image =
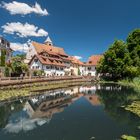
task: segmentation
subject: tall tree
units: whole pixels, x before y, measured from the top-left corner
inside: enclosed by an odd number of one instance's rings
[[[140,29],[137,29],[133,31],[128,35],[127,40],[127,44],[131,59],[133,60],[133,64],[132,65],[136,67],[140,67]]]
[[[109,48],[106,52],[105,51],[104,57],[100,62],[98,67],[97,68],[98,73],[108,73],[113,80],[114,78],[114,80],[119,78],[123,78],[125,74],[126,67],[127,67],[132,64],[130,57],[129,58],[129,53],[127,49],[126,43],[121,40],[116,40]]]

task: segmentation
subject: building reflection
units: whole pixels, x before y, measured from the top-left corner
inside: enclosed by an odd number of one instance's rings
[[[101,88],[99,87],[101,86],[89,86],[87,87],[72,87],[67,89],[63,89],[54,91],[48,91],[39,96],[33,97],[32,97],[27,101],[25,103],[23,109],[16,113],[13,113],[9,118],[9,120],[7,124],[4,129],[5,129],[5,131],[12,133],[18,133],[21,131],[28,131],[36,128],[50,122],[54,114],[55,115],[57,113],[63,112],[65,108],[69,106],[76,101],[81,98],[84,98],[94,106],[100,105],[99,97],[96,94],[96,90]]]
[[[57,113],[62,112],[62,111],[76,100],[79,99],[79,89],[80,88],[77,87],[73,88],[66,90],[55,91],[48,93],[44,95],[39,96],[35,98],[33,98],[26,102],[25,107],[27,112],[31,119],[32,118],[47,118],[51,119],[54,114]]]

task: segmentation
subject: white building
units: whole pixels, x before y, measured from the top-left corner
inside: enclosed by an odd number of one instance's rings
[[[96,70],[96,66],[97,66],[102,57],[102,55],[92,55],[89,59],[87,63],[86,64],[85,73],[83,74],[90,76],[96,76],[97,74]]]
[[[33,71],[38,70],[42,70],[44,71],[46,76],[57,76],[72,75],[79,76],[77,75],[86,76],[95,76],[96,74],[96,65],[100,58],[99,56],[92,56],[87,63],[84,63],[72,56],[67,55],[64,50],[63,48],[54,46],[50,38],[48,37],[44,44],[39,43],[35,42],[32,42],[29,47],[29,51],[27,53],[25,63],[28,63],[31,70]]]
[[[58,47],[54,46],[52,42],[49,37],[48,37],[46,41],[42,44],[36,42],[32,42],[29,47],[29,51],[27,53],[25,62],[29,64],[30,69],[34,71],[35,70],[42,70],[44,71],[46,76],[63,76],[67,73],[65,72],[69,72],[68,74],[70,73],[70,69],[71,61],[69,57],[65,52],[63,48]]]

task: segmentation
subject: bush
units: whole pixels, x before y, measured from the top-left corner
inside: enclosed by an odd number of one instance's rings
[[[42,70],[36,70],[33,72],[33,76],[41,76],[45,75],[44,71]]]
[[[4,72],[5,77],[9,77],[10,75],[10,68],[9,67],[5,67],[5,74]]]

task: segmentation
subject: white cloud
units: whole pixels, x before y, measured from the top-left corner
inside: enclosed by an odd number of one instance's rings
[[[74,56],[75,58],[80,60],[81,59],[83,58],[80,56]]]
[[[26,131],[24,132],[32,130],[38,127],[39,126],[41,126],[45,124],[45,123],[49,123],[50,120],[49,119],[45,119],[44,117],[44,119],[40,118],[32,119],[28,118],[30,119],[26,118],[17,118],[17,121],[15,122],[10,121],[6,126],[4,129],[6,132],[13,133],[19,133],[21,131]]]
[[[10,23],[5,23],[7,24],[2,26],[3,30],[4,33],[13,34],[15,34],[19,36],[20,37],[24,37],[33,36],[37,37],[46,36],[48,35],[48,31],[47,33],[44,29],[38,29],[38,27],[32,24],[28,24],[28,23],[23,24],[19,22],[14,22]]]
[[[15,1],[9,3],[3,2],[2,1],[1,7],[4,8],[10,12],[10,14],[14,15],[17,14],[25,15],[29,14],[34,13],[44,16],[47,16],[48,14],[48,13],[47,9],[42,9],[40,5],[36,2],[35,5],[29,6],[28,4]]]
[[[10,46],[12,50],[22,52],[28,53],[26,52],[29,50],[28,43],[20,44],[22,43],[10,43]]]

